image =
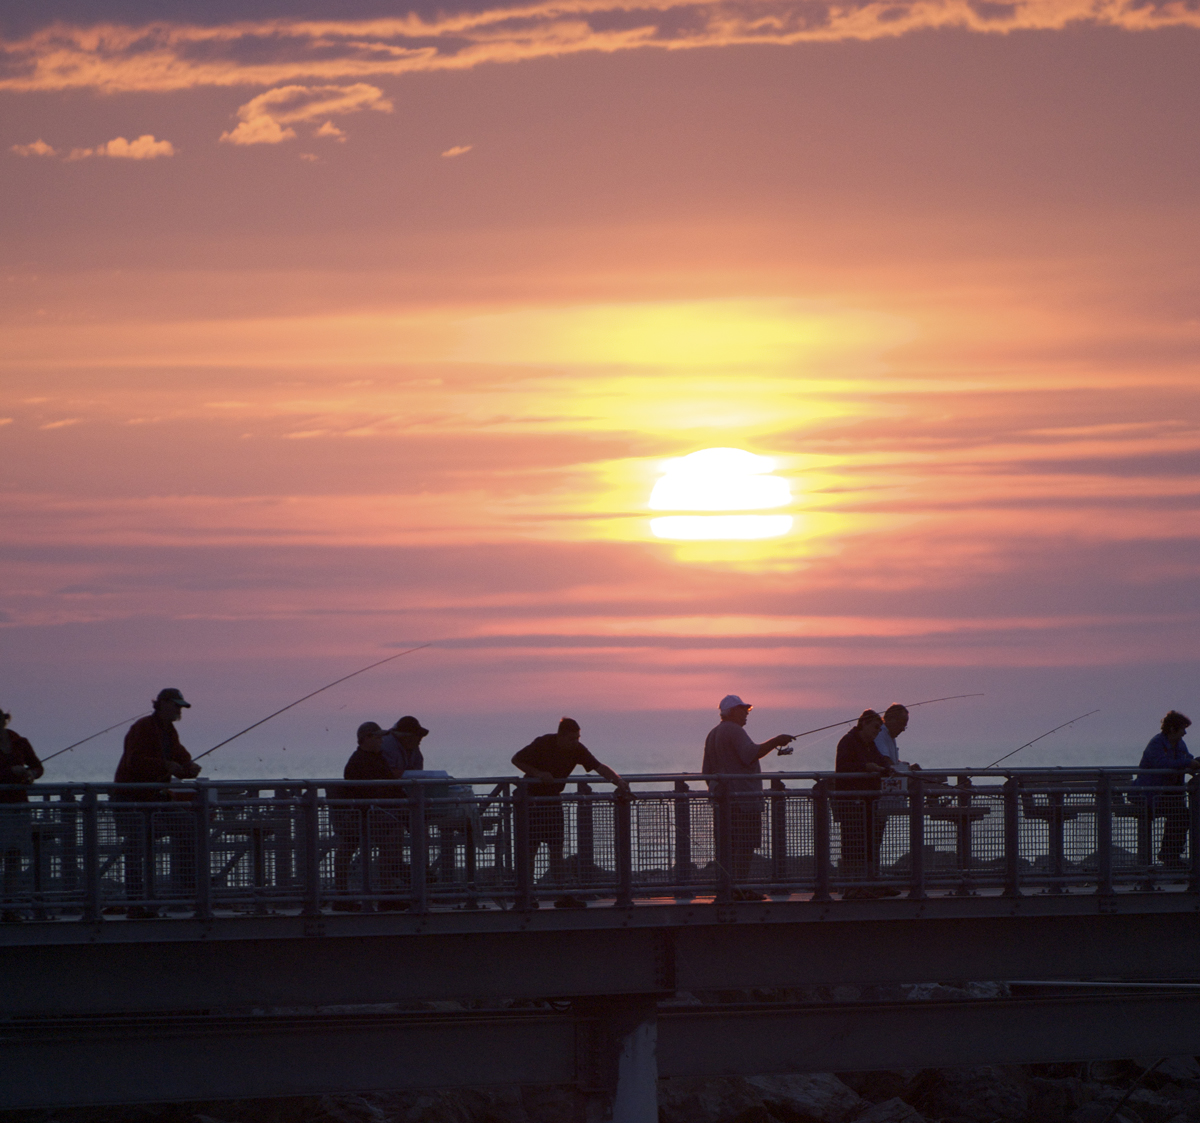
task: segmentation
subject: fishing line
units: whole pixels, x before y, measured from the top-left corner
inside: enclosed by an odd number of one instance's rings
[[[988,765],[989,769],[1042,739],[1095,713],[1100,712],[1097,708],[1062,724],[1042,734]]]
[[[433,641],[392,655],[353,672],[307,694],[286,706],[263,718],[193,758],[194,763],[248,732],[301,703],[335,686],[370,670],[404,656],[431,646]]]
[[[131,723],[144,715],[140,714],[121,721],[70,745],[63,749],[40,759],[43,765],[56,757],[121,726]]]

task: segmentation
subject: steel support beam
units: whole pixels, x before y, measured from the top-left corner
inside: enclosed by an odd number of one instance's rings
[[[1193,949],[1200,945],[1200,912],[1189,910],[1108,913],[1098,911],[997,913],[993,901],[975,911],[940,916],[932,900],[925,911],[839,909],[841,903],[757,906],[743,910],[707,907],[586,911],[569,922],[538,916],[522,925],[505,913],[480,918],[472,932],[457,918],[370,935],[344,925],[318,937],[294,938],[282,920],[273,939],[268,924],[247,925],[252,935],[237,939],[237,923],[183,940],[173,921],[71,926],[100,930],[96,942],[8,943],[0,984],[0,1009],[12,1014],[52,1015],[338,1005],[462,998],[532,998],[936,981],[1069,978],[1190,979],[1197,975]],[[68,925],[46,926],[58,937]]]
[[[184,1101],[515,1083],[575,1083],[593,1100],[607,1088],[629,1110],[624,1123],[641,1123],[648,1115],[649,1059],[646,1011],[600,1011],[586,1004],[573,1014],[553,1012],[400,1016],[218,1017],[11,1021],[0,1027],[0,1108]],[[663,1009],[657,1015],[657,1069],[660,1076],[706,1077],[722,1075],[1109,1059],[1137,1055],[1200,1054],[1200,994],[1186,992],[954,1002]],[[616,1087],[604,1073],[605,1040],[618,1043]]]

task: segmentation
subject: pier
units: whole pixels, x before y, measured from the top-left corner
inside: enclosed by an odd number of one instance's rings
[[[20,833],[26,857],[21,882],[2,902],[27,920],[0,926],[2,1107],[190,1100],[501,1083],[575,1083],[594,1117],[636,1123],[653,1119],[655,1078],[1090,1059],[1200,1052],[1200,854],[1167,869],[1153,859],[1163,823],[1123,771],[1071,769],[917,775],[878,812],[887,819],[878,866],[850,878],[842,861],[836,792],[827,773],[768,776],[762,837],[747,885],[733,885],[727,851],[729,802],[695,776],[633,777],[632,799],[577,782],[564,794],[569,884],[549,884],[544,849],[532,853],[528,783],[511,778],[405,780],[407,798],[370,804],[339,799],[339,780],[195,782],[157,802],[134,802],[110,785],[35,785],[30,804],[1,806],[9,839]],[[973,980],[1006,984],[974,998],[915,1000],[895,988]],[[1195,832],[1200,805],[1196,783],[1177,791]],[[565,889],[588,907],[553,908]]]

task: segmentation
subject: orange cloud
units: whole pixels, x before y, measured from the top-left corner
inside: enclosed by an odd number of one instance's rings
[[[457,145],[441,153],[442,157],[447,158],[453,158],[471,151],[473,145]]]
[[[13,144],[10,149],[13,153],[22,156],[56,156],[56,150],[40,138],[29,144]]]
[[[359,83],[348,86],[330,86],[308,87],[300,85],[289,85],[267,91],[240,107],[237,114],[240,120],[237,127],[222,134],[219,140],[237,145],[276,144],[296,136],[293,124],[309,123],[319,119],[371,109],[383,112],[391,112],[393,105],[376,86]],[[342,138],[345,134],[327,119],[314,135]]]
[[[58,24],[0,46],[0,89],[23,91],[85,88],[112,91],[166,91],[206,86],[271,85],[313,80],[332,81],[421,71],[470,68],[485,62],[511,62],[590,51],[612,52],[644,48],[670,49],[891,38],[922,30],[952,28],[992,34],[1023,30],[1059,30],[1080,24],[1134,31],[1183,26],[1200,28],[1200,11],[1185,0],[1019,0],[983,3],[970,0],[821,0],[800,4],[785,0],[545,0],[539,3],[443,15],[427,21],[414,13],[400,18],[356,21],[272,20],[205,27],[168,23],[80,27]],[[239,125],[241,136],[256,135]],[[275,135],[265,123],[263,136]]]
[[[158,140],[151,134],[145,134],[132,141],[119,137],[93,148],[74,148],[66,159],[73,161],[93,157],[104,157],[139,160],[148,160],[175,155],[176,150],[169,140]]]

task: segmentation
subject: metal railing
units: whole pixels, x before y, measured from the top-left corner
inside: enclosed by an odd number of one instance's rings
[[[202,781],[172,785],[38,784],[0,794],[28,793],[28,802],[0,802],[0,905],[7,919],[99,919],[107,914],[199,916],[293,910],[312,917],[324,911],[495,907],[525,909],[566,896],[630,906],[637,900],[710,898],[719,902],[775,895],[921,898],[933,894],[1144,891],[1166,885],[1200,893],[1200,847],[1188,846],[1200,828],[1200,777],[1180,787],[1168,772],[1137,785],[1129,769],[915,772],[893,791],[846,790],[858,777],[820,773],[768,774],[744,791],[745,777],[634,776],[632,797],[574,779],[561,797],[535,797],[524,778],[404,780],[405,798],[346,799],[343,781]],[[355,784],[394,796],[396,783]]]

